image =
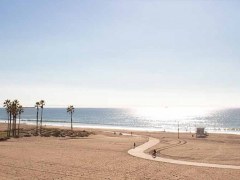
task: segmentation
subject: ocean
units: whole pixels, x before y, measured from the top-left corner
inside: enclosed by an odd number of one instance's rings
[[[240,108],[217,109],[215,108],[134,108],[130,109],[126,108],[76,108],[73,117],[73,127],[96,128],[103,128],[122,129],[135,130],[158,131],[162,131],[177,132],[179,127],[180,132],[195,132],[196,127],[205,127],[207,132],[212,133],[221,133],[240,134]],[[67,126],[70,127],[70,120],[71,116],[67,113],[66,108],[44,108],[43,113],[43,125]],[[32,124],[36,124],[36,116],[37,112],[36,108],[25,108],[25,112],[21,116],[21,123]],[[4,108],[0,108],[0,122],[4,122],[7,121],[7,115]],[[39,114],[39,120],[40,118],[40,112]]]

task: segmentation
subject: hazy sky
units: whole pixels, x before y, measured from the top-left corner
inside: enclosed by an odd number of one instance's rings
[[[64,0],[0,0],[0,98],[1,106],[5,99],[18,99],[25,106],[33,106],[37,100],[44,99],[47,107],[65,107],[72,104],[76,107],[156,107],[175,106],[240,107],[240,1],[218,1],[144,0],[101,0]]]

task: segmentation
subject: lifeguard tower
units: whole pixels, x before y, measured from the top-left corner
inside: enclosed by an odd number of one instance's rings
[[[199,138],[206,138],[204,137],[208,136],[207,132],[205,132],[205,128],[203,127],[199,127],[197,128],[196,129],[196,137]]]

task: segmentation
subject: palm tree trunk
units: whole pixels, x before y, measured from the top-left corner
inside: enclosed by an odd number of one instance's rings
[[[15,126],[14,133],[16,137],[17,134],[17,115],[15,115]]]
[[[43,112],[43,108],[41,108],[41,122],[40,131],[40,135],[42,132],[42,120]]]
[[[12,128],[12,136],[14,136],[14,114],[13,116],[12,119],[13,117]]]
[[[20,123],[20,115],[19,113],[19,117],[18,130],[18,135],[19,137],[19,133]]]
[[[71,130],[73,130],[72,123],[72,111],[71,114]]]
[[[15,115],[13,115],[13,129],[12,127],[13,132],[13,136],[15,136]]]
[[[13,114],[12,119],[12,136],[14,136],[14,129],[15,119],[13,118],[15,118]]]
[[[8,119],[7,132],[7,137],[9,137],[9,112],[8,114]]]
[[[13,133],[15,137],[16,133],[16,115],[14,115],[14,131],[13,132],[15,133]]]
[[[38,107],[37,109],[37,125],[36,130],[36,134],[38,134]]]
[[[11,120],[11,111],[10,114],[10,121],[9,132],[9,136],[11,136],[11,125],[12,127]]]
[[[15,115],[15,135],[17,135],[17,115]]]
[[[12,136],[14,136],[14,115],[12,115]]]

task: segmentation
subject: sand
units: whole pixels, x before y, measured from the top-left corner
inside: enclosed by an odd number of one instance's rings
[[[146,160],[129,155],[127,151],[133,147],[134,141],[137,146],[146,142],[148,138],[142,137],[138,137],[121,135],[105,132],[110,130],[88,129],[95,132],[96,135],[92,135],[86,138],[67,138],[45,137],[27,137],[0,142],[0,180],[11,179],[225,179],[240,179],[240,171],[238,170],[212,168],[178,165]],[[211,134],[207,139],[200,139],[192,138],[191,133],[180,134],[180,141],[185,141],[186,143],[179,146],[175,146],[179,141],[176,133],[152,132],[134,132],[134,134],[155,137],[160,139],[160,143],[146,152],[147,153],[154,148],[161,148],[165,147],[163,151],[158,152],[158,156],[189,161],[224,164],[235,165],[240,165],[240,136],[235,135]],[[0,131],[6,128],[6,124],[0,124]],[[173,148],[165,148],[172,144]],[[24,126],[30,128],[31,126]]]

